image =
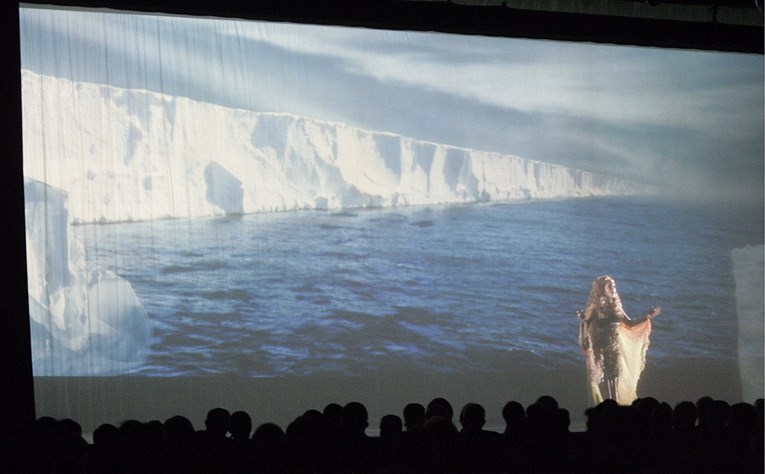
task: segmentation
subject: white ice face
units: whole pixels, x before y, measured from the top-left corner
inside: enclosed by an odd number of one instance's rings
[[[388,133],[365,131],[347,125],[285,114],[257,113],[148,92],[71,81],[23,71],[25,175],[67,192],[71,222],[80,223],[127,221],[285,210],[480,202],[644,193],[648,190],[620,180],[552,164],[527,160],[518,157],[427,142]],[[60,110],[70,103],[73,110]],[[63,113],[68,120],[58,120]]]

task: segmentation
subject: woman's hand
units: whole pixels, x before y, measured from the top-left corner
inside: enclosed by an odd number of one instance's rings
[[[661,314],[661,307],[659,306],[654,306],[649,309],[649,310],[647,314],[647,319],[651,319]]]

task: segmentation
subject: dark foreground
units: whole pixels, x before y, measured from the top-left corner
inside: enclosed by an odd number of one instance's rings
[[[222,408],[211,409],[204,420],[205,428],[196,432],[190,419],[179,415],[160,421],[127,420],[118,425],[102,424],[93,433],[92,443],[85,441],[80,425],[72,419],[39,418],[27,432],[9,435],[2,445],[4,472],[89,473],[424,473],[598,472],[677,473],[718,472],[763,473],[763,399],[750,403],[730,403],[708,397],[678,403],[674,407],[650,397],[641,398],[630,406],[620,406],[609,400],[586,411],[586,431],[571,432],[569,412],[552,397],[544,395],[526,407],[517,402],[508,402],[501,411],[506,426],[499,431],[484,430],[485,410],[480,404],[468,403],[456,413],[446,399],[435,399],[426,406],[414,402],[406,405],[400,414],[388,414],[379,419],[379,436],[368,436],[371,429],[366,407],[358,402],[328,405],[321,411],[310,408],[283,428],[273,423],[264,423],[253,429],[250,415],[242,411],[231,413]]]

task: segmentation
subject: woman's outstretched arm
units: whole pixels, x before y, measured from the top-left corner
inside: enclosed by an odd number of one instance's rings
[[[661,306],[652,306],[649,310],[644,316],[643,318],[633,320],[626,316],[623,321],[626,325],[631,327],[641,323],[647,320],[653,319],[655,317],[661,314]]]

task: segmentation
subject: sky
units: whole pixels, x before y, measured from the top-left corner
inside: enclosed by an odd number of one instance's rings
[[[763,202],[763,147],[764,109],[763,56],[739,54],[445,34],[199,18],[26,8],[20,10],[22,69],[69,79],[147,90],[256,111],[285,112],[349,124],[367,130],[396,133],[411,138],[514,155],[638,181],[676,198]]]

